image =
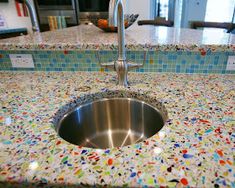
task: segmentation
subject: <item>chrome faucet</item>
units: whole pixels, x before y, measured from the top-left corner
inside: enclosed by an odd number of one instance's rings
[[[20,3],[25,3],[28,9],[32,25],[32,28],[33,32],[40,32],[40,30],[39,26],[36,12],[33,4],[33,0],[19,0]]]
[[[145,64],[140,64],[131,62],[126,60],[125,39],[125,35],[124,16],[123,1],[121,0],[110,0],[109,7],[109,26],[113,26],[118,27],[118,60],[111,62],[105,63],[101,63],[100,58],[99,61],[101,66],[103,67],[112,69],[116,71],[118,76],[118,85],[123,85],[121,86],[127,87],[128,86],[128,82],[127,75],[128,71],[132,69],[141,67]],[[145,56],[144,58],[144,63],[145,61]],[[143,55],[146,56],[146,54]]]

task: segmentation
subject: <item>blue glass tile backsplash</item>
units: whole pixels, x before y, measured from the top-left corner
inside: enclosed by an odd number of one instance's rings
[[[118,51],[27,51],[23,50],[21,51],[0,51],[0,70],[11,70],[15,71],[19,70],[32,71],[109,71],[105,70],[99,66],[99,59],[103,62],[109,62],[117,59]],[[235,71],[226,71],[226,67],[227,61],[229,55],[235,55],[235,52],[211,52],[206,54],[202,54],[199,52],[189,52],[179,51],[175,52],[157,51],[147,51],[146,54],[145,64],[143,68],[140,68],[132,71],[139,72],[163,72],[186,73],[206,73],[234,74]],[[32,54],[35,68],[25,69],[27,68],[12,68],[11,61],[8,54]],[[139,63],[143,63],[145,55],[143,51],[127,51],[127,59]]]

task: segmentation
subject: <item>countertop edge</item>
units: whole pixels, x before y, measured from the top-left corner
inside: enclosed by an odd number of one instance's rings
[[[126,46],[126,50],[135,51],[175,51],[196,52],[208,51],[215,52],[235,52],[235,44],[223,45],[225,44],[217,45],[218,44],[203,45],[189,44],[191,45],[179,44],[164,44],[154,45],[146,43],[147,44],[127,44]],[[36,44],[19,44],[7,43],[1,44],[0,42],[0,50],[5,50],[3,51],[10,50],[47,50],[52,51],[69,50],[74,51],[101,50],[107,51],[118,50],[118,46],[116,45],[110,44],[112,45],[102,44],[69,44],[64,43],[56,44],[48,44],[44,43]]]

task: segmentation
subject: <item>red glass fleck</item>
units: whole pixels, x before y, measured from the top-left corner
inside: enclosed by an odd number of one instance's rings
[[[188,182],[186,178],[182,178],[180,181],[182,184],[186,186],[187,184],[188,186]]]
[[[111,159],[108,159],[108,165],[112,165],[113,163],[113,159],[109,158]]]

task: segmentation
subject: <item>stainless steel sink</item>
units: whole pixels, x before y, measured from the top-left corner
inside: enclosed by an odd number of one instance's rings
[[[114,98],[103,98],[87,102],[84,104],[79,105],[66,113],[57,121],[56,129],[60,137],[69,142],[76,145],[93,148],[99,148],[103,149],[107,148],[120,147],[140,142],[156,134],[164,125],[164,120],[167,119],[163,117],[164,113],[152,106],[140,100],[132,98],[124,98],[116,97]]]

